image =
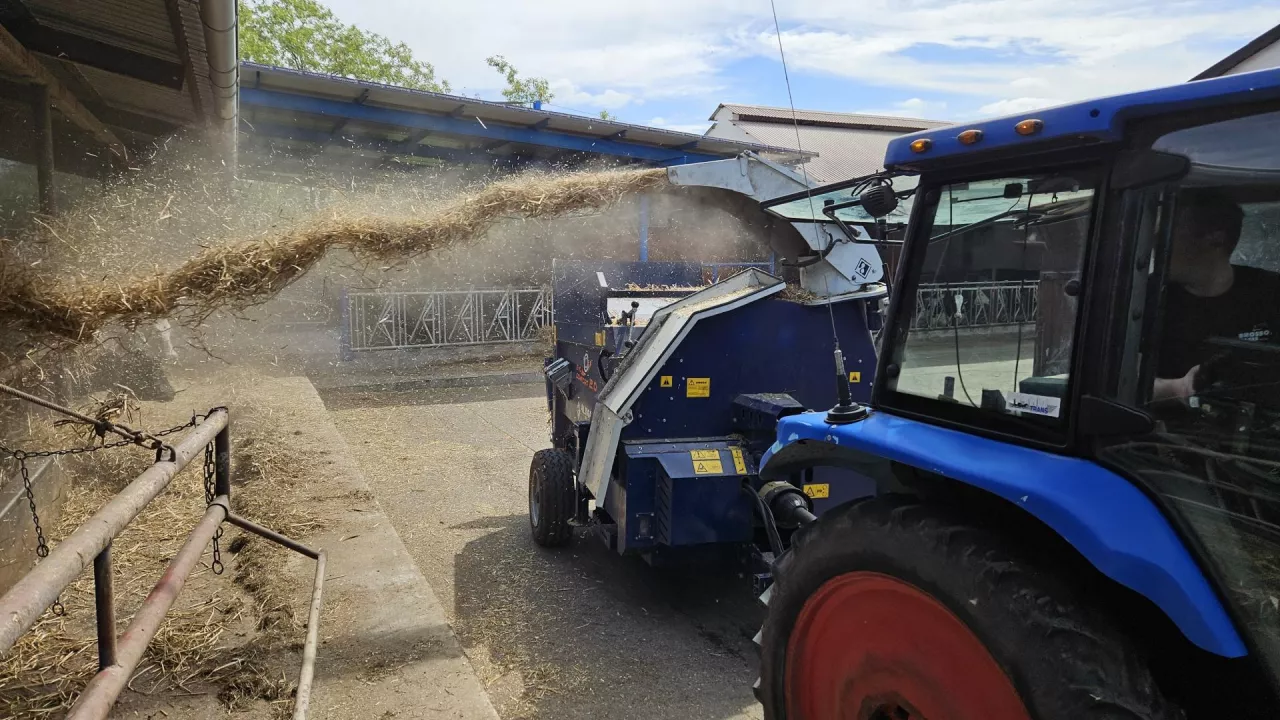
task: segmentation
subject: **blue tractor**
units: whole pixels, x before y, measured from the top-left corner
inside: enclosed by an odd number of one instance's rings
[[[889,144],[885,161],[893,198],[861,179],[764,203],[779,210],[810,199],[844,222],[868,224],[911,206],[868,410],[852,418],[813,411],[780,418],[775,442],[759,461],[761,482],[793,481],[823,466],[874,479],[875,495],[834,508],[798,530],[772,568],[757,690],[767,719],[1067,719],[1280,718],[1280,165],[1280,70],[1195,82],[901,137]],[[993,278],[991,253],[1016,260]]]
[[[766,609],[757,694],[770,720],[1040,720],[1280,717],[1280,71],[1263,71],[1136,93],[901,137],[889,144],[883,173],[815,189],[754,157],[672,169],[672,183],[745,196],[777,221],[761,234],[788,262],[785,280],[754,269],[703,289],[695,282],[657,283],[669,297],[646,308],[645,284],[611,281],[631,268],[565,268],[556,288],[557,351],[546,366],[554,448],[537,454],[529,478],[533,538],[546,546],[566,542],[571,524],[591,525],[612,548],[649,557],[729,547],[751,548]],[[893,245],[899,266],[891,282],[875,250]]]

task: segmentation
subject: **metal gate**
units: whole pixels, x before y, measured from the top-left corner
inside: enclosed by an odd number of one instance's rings
[[[942,330],[951,328],[953,323],[962,328],[976,328],[1008,326],[1037,322],[1039,282],[1035,281],[1002,281],[940,284],[921,284],[916,291],[915,307],[911,323],[912,330]]]
[[[344,350],[361,351],[508,343],[538,339],[544,327],[552,323],[552,296],[549,288],[441,291],[347,292],[342,299]]]

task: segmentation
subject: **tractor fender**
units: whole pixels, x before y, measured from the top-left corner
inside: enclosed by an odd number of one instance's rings
[[[1242,657],[1248,651],[1221,600],[1176,531],[1156,505],[1130,481],[1090,461],[1006,443],[876,411],[862,421],[844,425],[827,424],[824,413],[805,413],[780,419],[776,441],[760,460],[760,476],[785,475],[804,466],[834,465],[870,467],[877,457],[895,461],[975,486],[999,496],[1032,514],[1068,542],[1103,574],[1154,602],[1193,644],[1223,657]]]

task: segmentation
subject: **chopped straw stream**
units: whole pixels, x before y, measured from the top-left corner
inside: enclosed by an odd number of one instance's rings
[[[397,261],[450,248],[479,237],[500,220],[509,217],[548,218],[587,209],[609,206],[627,195],[657,190],[667,185],[665,170],[645,169],[577,173],[543,177],[523,176],[494,182],[474,193],[456,197],[414,221],[395,221],[374,217],[334,218],[262,240],[208,248],[172,271],[119,281],[67,284],[6,261],[0,267],[0,319],[16,329],[80,342],[111,323],[140,321],[172,316],[198,321],[221,309],[240,310],[264,302],[302,276],[330,250],[343,249],[366,261]]]

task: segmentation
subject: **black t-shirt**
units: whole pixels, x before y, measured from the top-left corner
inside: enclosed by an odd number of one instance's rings
[[[1161,378],[1178,378],[1184,376],[1191,368],[1204,362],[1220,350],[1204,342],[1213,337],[1249,342],[1280,344],[1280,275],[1251,267],[1235,266],[1233,286],[1224,294],[1216,297],[1199,297],[1188,292],[1180,285],[1169,283],[1166,293],[1161,340],[1157,361],[1157,376]]]

